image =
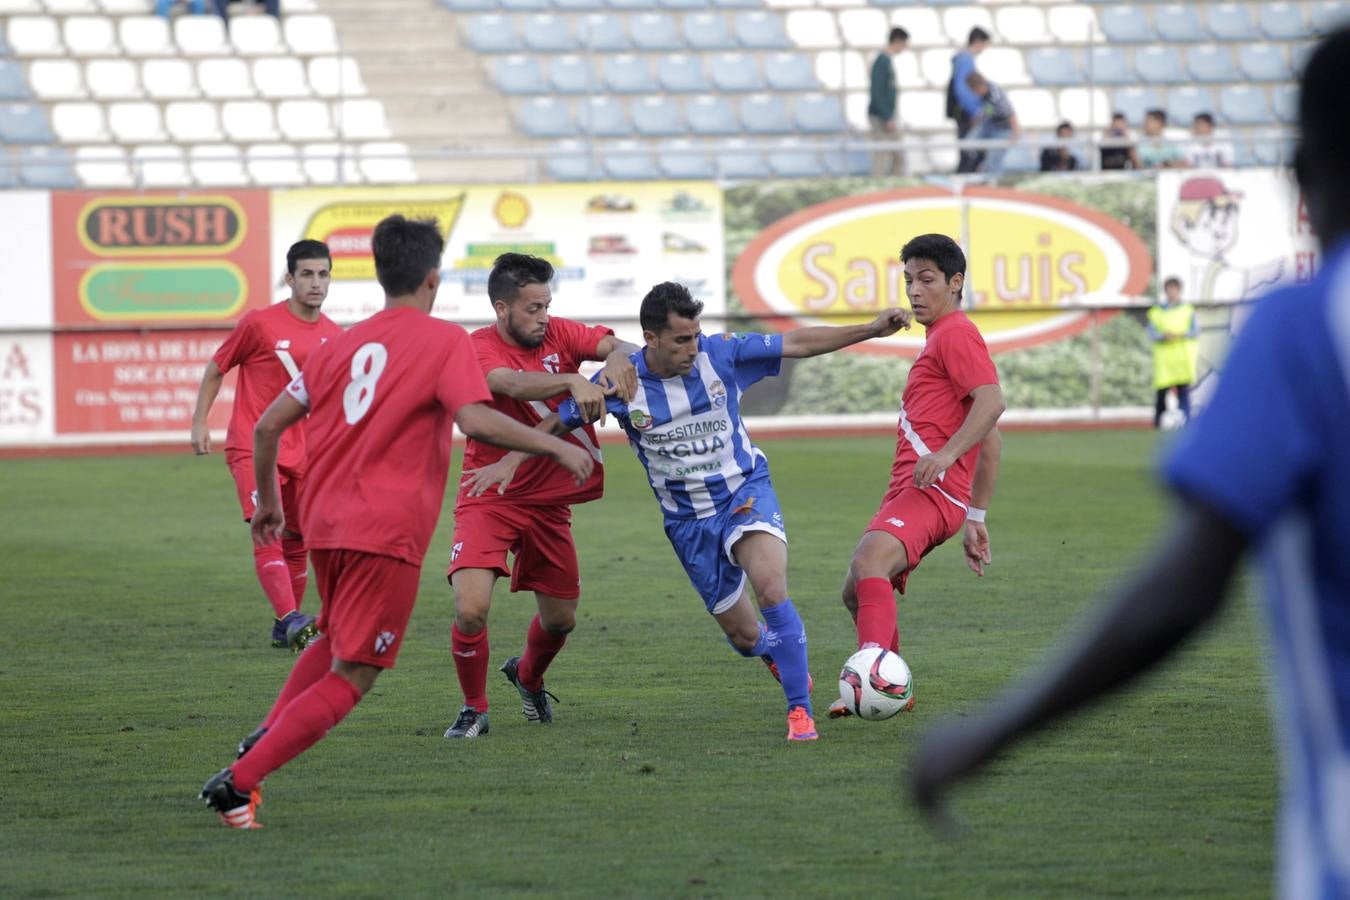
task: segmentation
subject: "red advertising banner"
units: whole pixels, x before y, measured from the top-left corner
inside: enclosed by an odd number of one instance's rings
[[[51,213],[54,316],[56,326],[95,326],[90,332],[57,333],[53,346],[56,435],[174,431],[187,433],[203,368],[228,333],[223,329],[192,329],[188,323],[233,323],[248,310],[271,304],[270,201],[266,190],[118,193],[90,192],[53,192]],[[233,378],[228,380],[211,415],[212,429],[225,427],[233,397]],[[158,325],[189,326],[173,331],[148,330]]]
[[[54,349],[57,389],[55,426],[57,434],[176,431],[182,432],[185,447],[203,369],[227,334],[218,330],[183,330],[136,333],[57,334]],[[234,395],[234,373],[229,374],[208,420],[213,430],[226,428]]]

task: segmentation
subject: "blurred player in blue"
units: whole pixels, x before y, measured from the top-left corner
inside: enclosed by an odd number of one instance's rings
[[[918,802],[936,815],[944,792],[1018,739],[1122,685],[1168,655],[1220,608],[1240,560],[1249,547],[1259,547],[1265,570],[1284,759],[1283,805],[1279,833],[1279,894],[1291,898],[1350,898],[1350,201],[1350,124],[1345,115],[1350,28],[1333,33],[1314,51],[1303,73],[1299,106],[1301,136],[1295,164],[1307,211],[1326,255],[1320,275],[1305,285],[1278,290],[1260,302],[1237,339],[1212,402],[1182,435],[1162,474],[1181,502],[1172,531],[1149,563],[1079,643],[1044,674],[1013,689],[983,712],[935,728],[920,748],[912,778]]]
[[[816,740],[804,628],[787,590],[787,537],[765,455],[752,443],[739,413],[742,393],[761,378],[778,374],[782,359],[817,356],[909,326],[911,311],[889,308],[866,325],[802,328],[783,334],[702,334],[699,319],[703,308],[683,285],[668,282],[656,285],[642,301],[640,317],[646,347],[632,355],[640,383],[630,403],[609,395],[606,408],[619,420],[647,474],[665,519],[664,528],[694,587],[738,654],[762,659],[782,684],[788,707],[788,740]],[[499,481],[503,488],[525,455],[514,453],[474,474],[473,490],[480,493]],[[569,399],[540,428],[569,431],[586,421],[575,402]],[[765,621],[761,624],[750,601],[748,582]]]

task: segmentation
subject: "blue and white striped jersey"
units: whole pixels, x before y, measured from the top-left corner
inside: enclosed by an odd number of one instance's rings
[[[747,479],[769,473],[765,455],[753,445],[739,413],[743,391],[761,379],[779,373],[782,355],[782,335],[730,334],[699,335],[697,356],[691,374],[663,379],[649,372],[642,349],[631,355],[640,380],[636,396],[628,405],[616,398],[608,399],[608,410],[621,423],[667,517],[684,519],[712,517]],[[574,428],[583,421],[575,400],[569,398],[558,410],[564,423]]]
[[[1278,689],[1275,708],[1284,736],[1284,794],[1280,836],[1280,894],[1289,897],[1350,897],[1350,243],[1327,255],[1325,268],[1312,283],[1276,292],[1259,303],[1237,339],[1212,402],[1183,435],[1164,472],[1174,489],[1215,509],[1259,543],[1267,580]]]

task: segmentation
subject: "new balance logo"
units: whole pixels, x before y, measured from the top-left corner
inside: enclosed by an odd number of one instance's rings
[[[894,517],[886,519],[886,523],[894,526],[898,528],[902,528],[905,527],[905,522]]]
[[[397,639],[396,633],[389,631],[382,631],[376,637],[374,644],[374,652],[381,655],[393,646]]]

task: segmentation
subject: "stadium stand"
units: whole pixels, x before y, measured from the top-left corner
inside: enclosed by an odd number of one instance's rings
[[[261,14],[246,0],[227,27],[217,15],[154,16],[152,0],[0,0],[0,183],[74,182],[91,185],[279,184],[498,178],[677,177],[671,173],[719,173],[725,178],[866,171],[866,152],[827,144],[830,138],[866,137],[868,70],[887,29],[900,24],[910,33],[910,48],[897,58],[902,135],[918,147],[905,155],[913,172],[947,168],[955,156],[945,105],[951,57],[977,24],[993,35],[978,67],[1009,92],[1030,139],[1047,138],[1061,118],[1094,135],[1119,108],[1137,130],[1145,108],[1164,108],[1178,127],[1199,111],[1211,111],[1245,163],[1285,158],[1293,112],[1292,80],[1312,38],[1350,17],[1350,4],[1337,1],[1134,4],[1053,0],[726,0],[383,0],[379,28],[370,28],[372,5],[364,0],[284,0],[281,20]],[[502,159],[435,157],[437,151],[500,148]],[[1015,169],[1036,162],[1030,146],[1014,148],[1006,160]],[[21,157],[24,146],[52,151]],[[559,139],[580,140],[560,154]]]

